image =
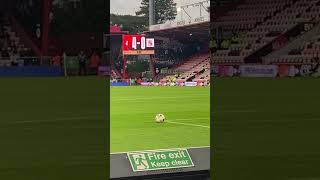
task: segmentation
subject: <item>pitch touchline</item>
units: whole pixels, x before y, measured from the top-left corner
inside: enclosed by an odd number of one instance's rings
[[[208,128],[209,130],[210,126],[199,125],[197,124],[186,123],[176,122],[170,121],[166,121],[167,123],[176,124],[184,125],[189,126],[193,126],[197,127]]]
[[[207,148],[211,148],[211,146],[199,146],[197,147],[186,147],[180,148],[182,147],[178,148],[169,148],[163,149],[149,150],[140,150],[143,151],[152,151],[163,150],[178,149],[196,149]],[[111,155],[116,154],[125,154],[129,152],[113,152],[115,153],[110,153]],[[131,152],[140,152],[138,151],[128,151]]]
[[[196,98],[201,97],[199,98],[204,97],[209,97],[207,96],[179,96],[181,97],[177,96],[173,96],[175,97],[161,97],[145,98],[134,98],[118,99],[111,99],[111,101],[131,101],[144,100],[148,100],[163,99],[179,99],[183,98],[198,97]]]

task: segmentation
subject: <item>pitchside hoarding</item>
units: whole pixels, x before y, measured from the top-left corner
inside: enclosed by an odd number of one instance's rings
[[[243,77],[276,77],[278,72],[278,66],[276,65],[242,65],[241,67],[240,65],[240,70],[242,78]]]
[[[215,65],[211,66],[211,75],[215,76],[224,77],[279,77],[294,77],[301,76],[299,77],[310,76],[320,76],[320,68],[316,70],[314,70],[310,64],[300,65],[295,65],[282,64],[278,65]]]

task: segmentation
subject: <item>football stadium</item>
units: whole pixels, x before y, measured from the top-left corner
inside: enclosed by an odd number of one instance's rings
[[[81,1],[75,3],[66,1],[36,0],[27,1],[21,0],[1,0],[0,5],[0,87],[1,101],[0,106],[1,146],[0,175],[1,179],[81,179],[98,179],[105,178],[106,166],[105,154],[106,144],[106,111],[108,90],[105,76],[108,70],[107,57],[103,56],[102,27],[98,32],[94,29],[75,26],[74,22],[79,20],[79,13],[84,14],[81,7],[89,1]],[[74,23],[68,18],[66,12],[70,12],[72,7]],[[60,29],[62,24],[67,23],[63,20],[68,21],[69,29]],[[94,7],[96,2],[90,1],[87,8]],[[80,20],[87,21],[91,16],[84,17],[80,16]]]
[[[277,0],[214,0],[212,7],[210,48],[212,53],[211,60],[211,78],[213,82],[212,96],[213,132],[212,137],[214,150],[212,174],[214,179],[319,179],[320,175],[314,163],[319,161],[319,144],[312,141],[313,137],[317,136],[320,116],[315,98],[318,98],[320,89],[318,76],[319,68],[319,35],[320,1],[288,0],[283,1]]]
[[[110,28],[111,75],[110,84],[110,150],[111,154],[110,171],[112,179],[195,179],[205,179],[209,178],[210,158],[210,72],[209,30],[210,24],[209,15],[210,1],[203,1],[199,0],[192,3],[188,3],[184,5],[175,7],[177,11],[177,18],[161,23],[157,22],[149,23],[147,28],[141,31],[130,30],[125,24],[117,24],[116,19],[112,20]],[[150,0],[149,4],[152,10],[152,3],[159,2]],[[183,159],[182,154],[187,155],[188,159]],[[172,156],[176,152],[182,156]],[[122,20],[127,17],[119,16]],[[155,156],[162,157],[158,160]],[[151,13],[149,20],[153,18]],[[162,8],[157,6],[153,9]],[[146,158],[141,161],[141,157]]]

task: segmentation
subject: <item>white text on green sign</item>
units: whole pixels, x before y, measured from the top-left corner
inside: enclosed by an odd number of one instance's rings
[[[133,170],[134,172],[138,171],[142,171],[159,170],[164,169],[181,168],[190,167],[194,166],[193,162],[187,150],[188,149],[170,149],[168,150],[148,151],[127,153],[127,155],[130,162]]]

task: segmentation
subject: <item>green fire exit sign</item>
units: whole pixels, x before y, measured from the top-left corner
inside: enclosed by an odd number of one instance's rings
[[[191,157],[189,154],[187,149],[170,149],[166,150],[159,150],[149,151],[133,152],[127,153],[128,158],[130,162],[132,169],[134,172],[143,171],[160,170],[167,169],[180,168],[193,167],[194,165]]]

